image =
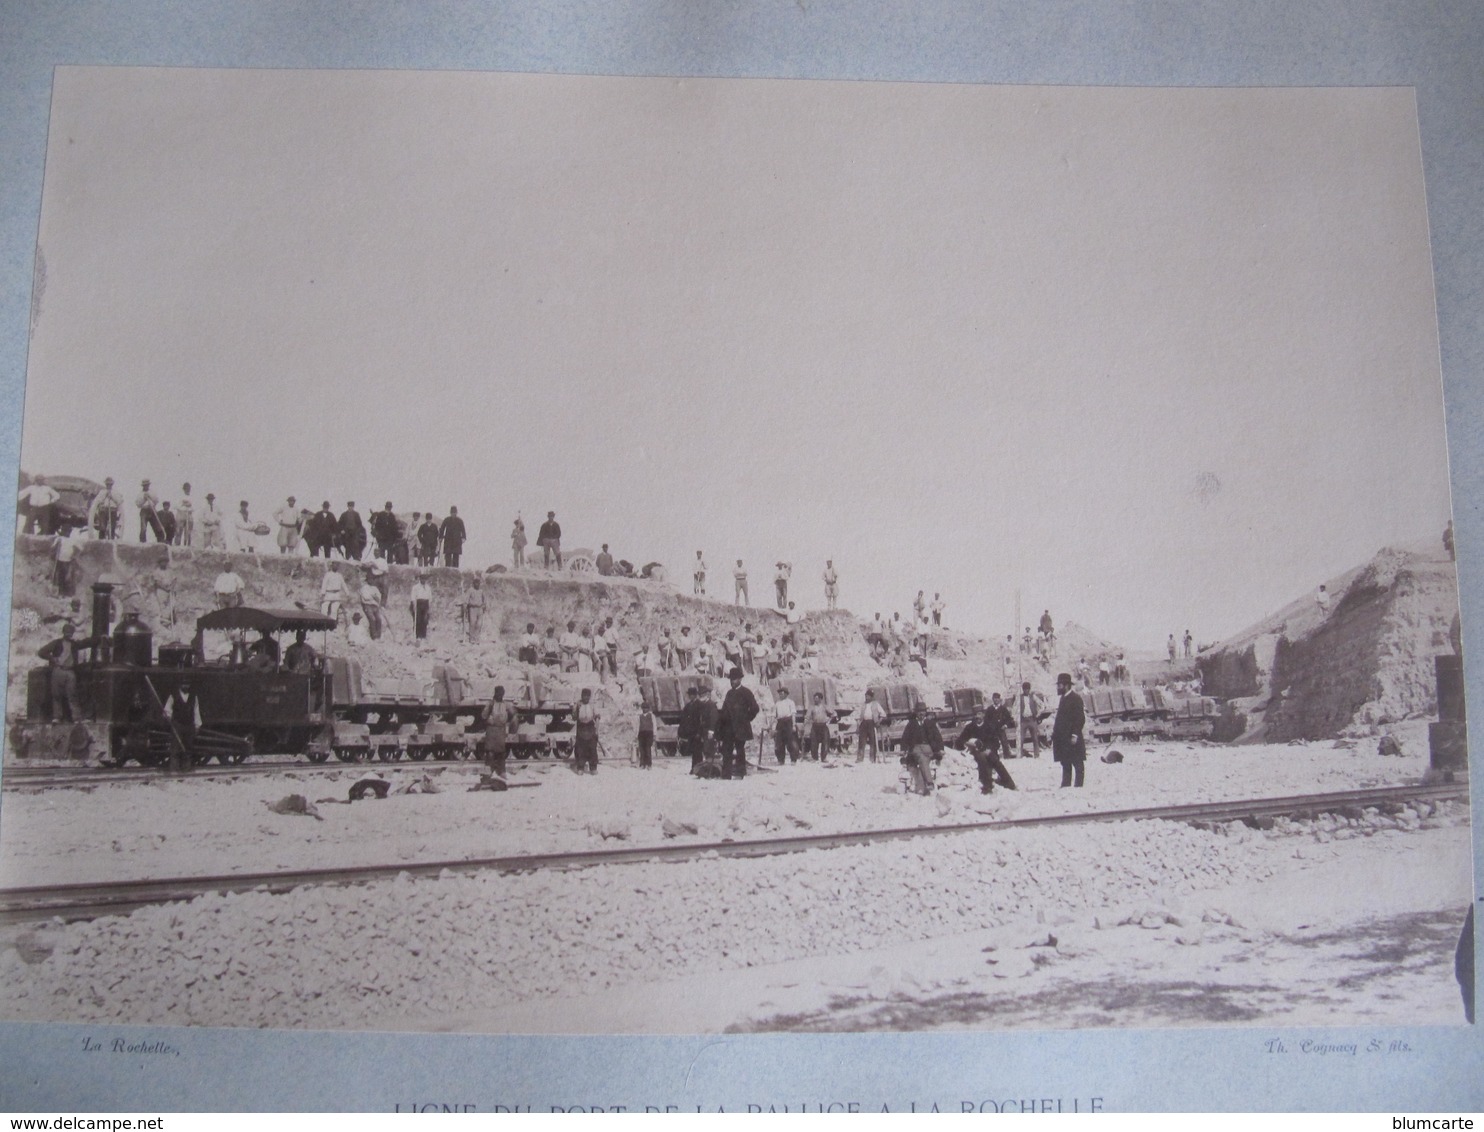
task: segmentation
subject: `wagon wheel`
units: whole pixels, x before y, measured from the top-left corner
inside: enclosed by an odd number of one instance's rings
[[[397,760],[400,755],[400,749],[392,745],[382,745],[377,750],[377,756],[380,761],[389,762]]]
[[[357,761],[360,757],[360,752],[357,748],[342,746],[338,746],[334,748],[335,757],[340,761],[348,763]]]
[[[327,761],[331,753],[329,749],[320,747],[321,748],[311,748],[307,753],[307,757],[311,763],[321,764]]]
[[[593,558],[585,554],[575,554],[565,559],[565,566],[568,571],[576,573],[592,573],[596,571],[596,564]]]
[[[409,746],[407,750],[408,757],[412,760],[420,762],[425,760],[428,756],[430,748],[424,746]],[[383,760],[386,756],[383,752]],[[384,747],[383,751],[387,750]]]

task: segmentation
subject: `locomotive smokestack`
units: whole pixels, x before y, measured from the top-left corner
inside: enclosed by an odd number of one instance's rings
[[[114,588],[113,583],[100,580],[93,585],[91,636],[102,643],[94,647],[94,659],[107,663],[110,658],[110,639],[109,630],[112,617],[112,607],[111,594]]]

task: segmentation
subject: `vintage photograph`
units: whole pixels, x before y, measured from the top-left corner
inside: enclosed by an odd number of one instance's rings
[[[390,71],[60,67],[54,72],[26,376],[0,810],[0,1020],[515,1034],[649,1034],[1464,1024],[1473,1020],[1472,865],[1461,638],[1428,216],[1414,91],[1405,88],[1135,89]]]

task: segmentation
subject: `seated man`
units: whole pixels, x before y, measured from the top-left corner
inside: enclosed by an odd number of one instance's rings
[[[306,642],[306,630],[298,629],[295,635],[295,641],[285,650],[284,659],[286,669],[290,672],[304,674],[312,672],[318,653]]]
[[[264,630],[257,640],[250,645],[248,651],[248,668],[260,671],[272,671],[278,667],[279,657],[278,643]]]
[[[985,710],[976,711],[972,722],[964,728],[958,737],[956,745],[968,751],[976,761],[982,794],[992,794],[995,781],[1011,791],[1017,788],[998,753],[1003,736],[1003,726],[996,727],[989,722]]]
[[[901,738],[901,745],[904,751],[901,761],[912,769],[914,791],[923,794],[931,794],[934,789],[934,760],[941,759],[944,745],[942,737],[935,720],[928,716],[926,706],[920,703],[915,708]]]

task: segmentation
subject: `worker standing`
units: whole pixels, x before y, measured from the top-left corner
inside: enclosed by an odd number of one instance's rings
[[[775,755],[778,765],[785,763],[785,754],[792,763],[799,760],[800,748],[795,719],[797,707],[785,687],[780,685],[779,695],[774,704],[774,735]]]
[[[426,639],[429,624],[432,593],[427,581],[427,572],[420,572],[411,590],[410,601],[410,610],[413,620],[416,640]]]
[[[303,520],[296,505],[296,498],[289,495],[285,504],[274,513],[274,518],[277,525],[277,544],[280,554],[294,554],[299,546]]]
[[[599,715],[592,703],[592,689],[583,688],[581,698],[575,712],[574,758],[574,770],[578,773],[596,774],[598,738],[597,727]]]
[[[882,706],[875,698],[873,691],[867,690],[857,727],[857,763],[864,762],[867,746],[870,750],[870,761],[874,763],[879,759],[879,743],[877,733],[878,726],[885,721],[885,711]]]
[[[1039,757],[1042,740],[1040,732],[1040,720],[1042,713],[1042,707],[1039,695],[1032,690],[1030,682],[1022,682],[1021,690],[1018,701],[1019,731],[1022,757],[1026,757],[1025,747],[1028,742],[1031,746],[1030,757]]]

